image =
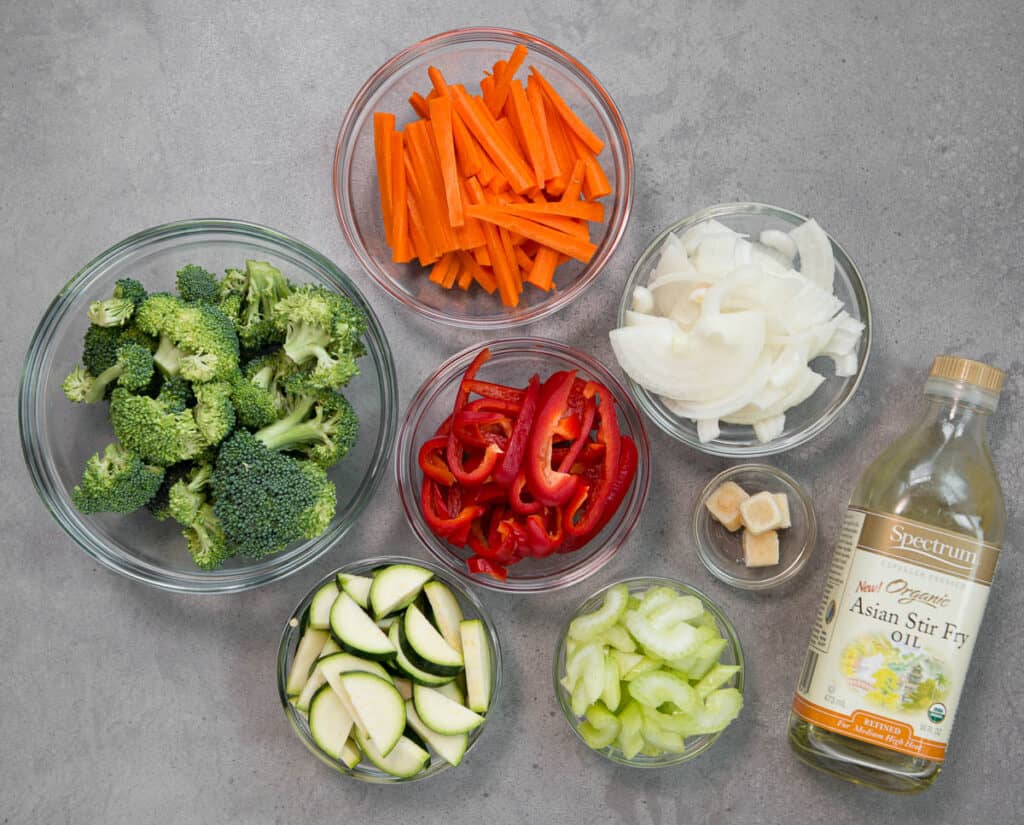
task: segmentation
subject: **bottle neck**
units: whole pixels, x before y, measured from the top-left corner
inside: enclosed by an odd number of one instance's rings
[[[925,386],[925,394],[928,404],[921,425],[939,428],[946,440],[954,438],[966,438],[984,444],[989,415],[995,408],[998,396],[967,384],[950,382],[942,379],[930,378]]]

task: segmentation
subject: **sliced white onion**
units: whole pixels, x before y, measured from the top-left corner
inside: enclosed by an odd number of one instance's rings
[[[800,271],[803,276],[824,290],[832,293],[835,265],[831,243],[827,235],[814,219],[811,219],[790,231],[790,236],[796,246],[800,259]]]
[[[835,367],[835,375],[842,377],[857,375],[859,361],[856,353],[852,352],[832,357]]]
[[[761,232],[759,236],[759,242],[782,256],[786,261],[787,267],[792,267],[795,258],[797,254],[797,247],[795,242],[791,236],[787,233],[779,230],[773,230],[769,229]]]
[[[663,276],[673,273],[690,274],[696,275],[685,248],[679,237],[670,232],[661,251],[658,263],[652,273],[651,279],[652,283]]]
[[[660,323],[663,319],[655,315],[640,313],[629,310],[625,312],[625,325],[630,327],[648,324],[655,324]]]
[[[636,286],[633,291],[631,307],[634,312],[645,314],[650,314],[654,311],[655,305],[654,296],[648,288],[641,286]]]
[[[773,440],[781,435],[785,428],[785,414],[781,414],[753,423],[753,429],[758,440],[762,443],[766,443]]]
[[[720,428],[718,419],[701,419],[696,421],[697,427],[698,438],[701,443],[706,443],[717,439],[720,435]]]

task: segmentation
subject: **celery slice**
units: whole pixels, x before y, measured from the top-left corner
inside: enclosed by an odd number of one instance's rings
[[[608,709],[613,712],[617,710],[621,702],[621,687],[619,670],[615,659],[610,655],[606,655],[605,659],[604,674],[604,684],[601,696],[601,700]]]
[[[652,627],[647,617],[643,613],[627,611],[625,615],[626,626],[635,639],[648,651],[664,659],[676,659],[692,653],[700,640],[694,627],[684,622],[678,624],[666,630],[660,631]]]
[[[727,683],[741,668],[737,665],[726,665],[718,663],[714,665],[702,679],[696,684],[695,689],[697,694],[701,699],[706,701],[710,694],[714,691]]]
[[[637,755],[644,746],[644,740],[641,733],[641,729],[644,721],[641,707],[636,701],[631,701],[619,715],[620,727],[618,739],[618,747],[627,759],[631,759]]]
[[[663,631],[681,622],[690,622],[699,618],[704,613],[702,601],[694,596],[683,596],[668,602],[646,612],[646,616],[652,627],[659,631]]]
[[[674,704],[684,714],[695,714],[701,707],[700,698],[694,688],[683,678],[673,673],[662,670],[643,674],[631,682],[629,688],[630,695],[645,707],[657,708],[667,702]]]
[[[624,584],[620,584],[613,587],[607,592],[602,605],[597,611],[577,617],[571,622],[568,633],[569,637],[581,641],[590,641],[605,632],[618,623],[626,609],[629,596],[628,587]]]

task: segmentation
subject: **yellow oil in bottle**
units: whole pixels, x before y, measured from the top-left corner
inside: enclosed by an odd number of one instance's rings
[[[848,780],[891,791],[914,792],[930,787],[939,773],[1005,529],[1005,510],[1002,492],[986,442],[984,425],[995,408],[1004,377],[1000,370],[966,359],[940,355],[935,361],[925,387],[928,408],[917,423],[870,464],[854,491],[833,560],[789,719],[788,734],[793,751],[807,764]]]

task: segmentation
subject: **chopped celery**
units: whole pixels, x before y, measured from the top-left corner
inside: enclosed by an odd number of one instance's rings
[[[631,696],[643,705],[650,708],[657,708],[667,702],[672,702],[682,713],[693,714],[700,708],[700,699],[694,688],[682,677],[670,672],[660,670],[643,674],[631,682],[629,690]]]
[[[683,596],[663,604],[646,612],[647,617],[652,627],[659,631],[663,631],[681,622],[689,622],[697,620],[703,613],[703,603],[695,596]]]
[[[628,631],[621,625],[617,624],[602,633],[598,640],[619,651],[627,653],[633,653],[636,649],[636,643],[630,635]]]
[[[637,702],[631,701],[619,715],[620,727],[618,739],[618,747],[627,759],[631,759],[636,756],[644,746],[644,742],[641,732],[644,719],[641,707]]]
[[[619,673],[623,676],[631,671],[645,659],[643,655],[639,653],[621,651],[621,650],[611,650],[610,655],[615,659]]]
[[[619,670],[615,660],[612,656],[607,655],[605,660],[604,677],[604,687],[601,695],[601,699],[609,710],[615,712],[618,708],[621,701],[621,687]]]
[[[692,653],[699,641],[696,629],[687,623],[680,623],[666,630],[660,631],[653,627],[646,616],[639,612],[626,611],[625,620],[627,628],[636,640],[647,650],[664,659],[675,659]]]
[[[661,659],[651,657],[643,656],[639,662],[631,669],[623,674],[623,679],[628,682],[631,681],[644,673],[660,669],[663,663]]]
[[[589,641],[597,637],[618,623],[626,609],[629,596],[628,587],[624,584],[619,584],[609,589],[600,608],[596,611],[576,617],[571,623],[568,632],[569,637],[581,641]]]
[[[648,590],[641,599],[638,611],[646,615],[660,606],[680,598],[680,596],[674,589],[667,587],[655,587]]]
[[[643,738],[647,744],[663,752],[682,753],[685,749],[684,738],[679,734],[666,731],[651,725],[645,720],[641,731]]]
[[[707,674],[696,684],[695,688],[696,692],[701,699],[706,701],[707,697],[714,691],[727,683],[740,669],[738,665],[731,665],[715,664]]]

